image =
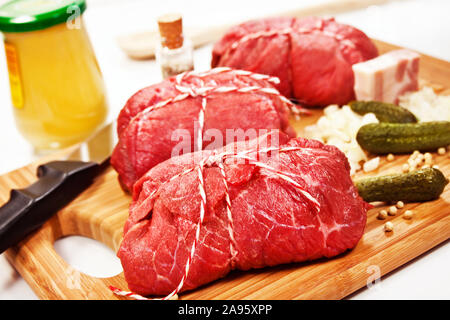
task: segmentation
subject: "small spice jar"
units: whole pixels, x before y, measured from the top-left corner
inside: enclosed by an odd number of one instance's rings
[[[0,7],[0,30],[3,34],[9,75],[11,94],[16,125],[21,133],[40,153],[69,146],[87,138],[105,121],[107,114],[107,100],[102,75],[82,19],[82,15],[86,8],[85,0],[13,0]]]
[[[194,69],[193,56],[193,49],[191,41],[183,36],[182,18],[180,14],[167,14],[158,18],[158,24],[160,35],[160,43],[156,51],[156,58],[161,68],[162,75],[163,79],[176,75],[183,72],[192,70]]]

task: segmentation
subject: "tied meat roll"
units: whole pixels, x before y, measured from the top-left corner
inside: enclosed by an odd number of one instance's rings
[[[129,288],[135,293],[142,295],[173,295],[182,291],[193,289],[222,277],[235,269],[245,270],[335,256],[355,246],[362,236],[366,221],[366,213],[369,207],[359,196],[349,174],[349,165],[345,155],[334,146],[325,145],[318,141],[299,138],[290,138],[282,133],[272,132],[254,140],[234,143],[216,151],[202,151],[171,158],[148,171],[135,185],[129,216],[124,229],[124,237],[118,252]],[[118,291],[118,294],[133,296],[133,294]]]
[[[231,28],[213,48],[212,67],[223,66],[247,70],[278,77],[281,81],[277,87],[281,93],[287,97],[295,99],[307,106],[325,106],[331,104],[344,104],[355,98],[352,65],[364,61],[374,58],[378,55],[377,49],[371,40],[361,31],[353,27],[338,23],[332,19],[326,19],[311,17],[300,19],[284,17],[250,21]]]
[[[129,99],[119,115],[117,122],[119,141],[111,157],[111,164],[119,174],[119,179],[123,188],[131,192],[134,183],[151,168],[172,156],[203,149],[221,147],[229,142],[226,137],[238,140],[242,138],[237,133],[233,138],[233,132],[228,130],[239,130],[245,136],[249,130],[257,135],[263,130],[277,129],[295,137],[295,132],[289,125],[288,119],[290,102],[273,87],[278,79],[271,77],[240,70],[233,70],[229,68],[217,68],[209,71],[199,73],[191,72],[182,74],[162,82],[140,90]]]

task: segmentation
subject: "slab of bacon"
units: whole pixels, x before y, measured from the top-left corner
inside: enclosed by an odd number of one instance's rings
[[[405,49],[392,51],[370,60],[352,65],[355,80],[354,89],[357,100],[372,100],[390,103],[397,103],[400,96],[409,91],[413,91],[418,90],[419,54],[413,51]]]

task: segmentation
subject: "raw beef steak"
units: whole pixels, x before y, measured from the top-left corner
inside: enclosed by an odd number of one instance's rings
[[[153,166],[171,157],[174,151],[180,149],[177,155],[208,147],[213,142],[221,147],[226,144],[227,129],[251,130],[258,133],[260,129],[278,129],[295,137],[295,131],[289,126],[288,117],[289,112],[287,99],[280,95],[272,84],[278,80],[264,75],[254,74],[247,71],[233,70],[226,68],[218,68],[202,73],[186,73],[141,90],[131,97],[122,110],[118,118],[118,129],[119,141],[112,155],[111,164],[119,174],[119,179],[124,189],[130,190],[135,182]],[[207,132],[220,133],[225,141],[215,141]],[[202,147],[196,144],[199,136],[204,137]],[[177,132],[183,133],[182,137]]]
[[[279,78],[282,82],[277,86],[281,93],[290,98],[295,98],[301,103],[311,106],[325,106],[331,104],[344,104],[355,98],[353,87],[354,81],[352,69],[353,64],[371,59],[378,55],[377,49],[370,39],[361,31],[353,27],[335,22],[334,19],[324,19],[312,17],[301,19],[287,18],[272,18],[247,22],[231,28],[219,42],[215,44],[213,51],[212,67],[221,66],[227,66],[275,76]]]
[[[336,148],[317,141],[300,138],[290,138],[281,132],[278,143],[271,141],[276,132],[251,141],[249,146],[241,142],[227,145],[225,150],[198,152],[172,158],[154,167],[135,184],[132,204],[118,255],[122,263],[126,280],[131,290],[143,295],[162,295],[172,293],[178,288],[182,291],[192,289],[227,275],[233,269],[245,270],[334,256],[354,247],[362,236],[366,221],[366,213],[369,205],[360,198],[349,174],[349,165],[345,155]],[[238,153],[244,150],[260,150],[245,155],[254,161],[238,162],[232,157],[226,159],[221,170],[220,155],[224,152]],[[201,223],[202,202],[201,190],[203,185],[206,198],[204,216]],[[264,157],[264,148],[275,147],[280,150]],[[188,274],[184,270],[192,253]],[[199,163],[204,163],[201,180],[199,170]],[[196,247],[192,250],[193,242],[198,240]],[[199,237],[195,237],[199,227]]]

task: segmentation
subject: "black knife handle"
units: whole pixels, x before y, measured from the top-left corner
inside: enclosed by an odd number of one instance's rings
[[[35,230],[42,225],[60,209],[71,201],[92,183],[94,178],[100,171],[100,165],[93,162],[69,161],[54,161],[38,167],[37,173],[39,180],[25,189],[11,190],[10,198],[8,202],[0,208],[0,253],[22,240],[31,232]]]

